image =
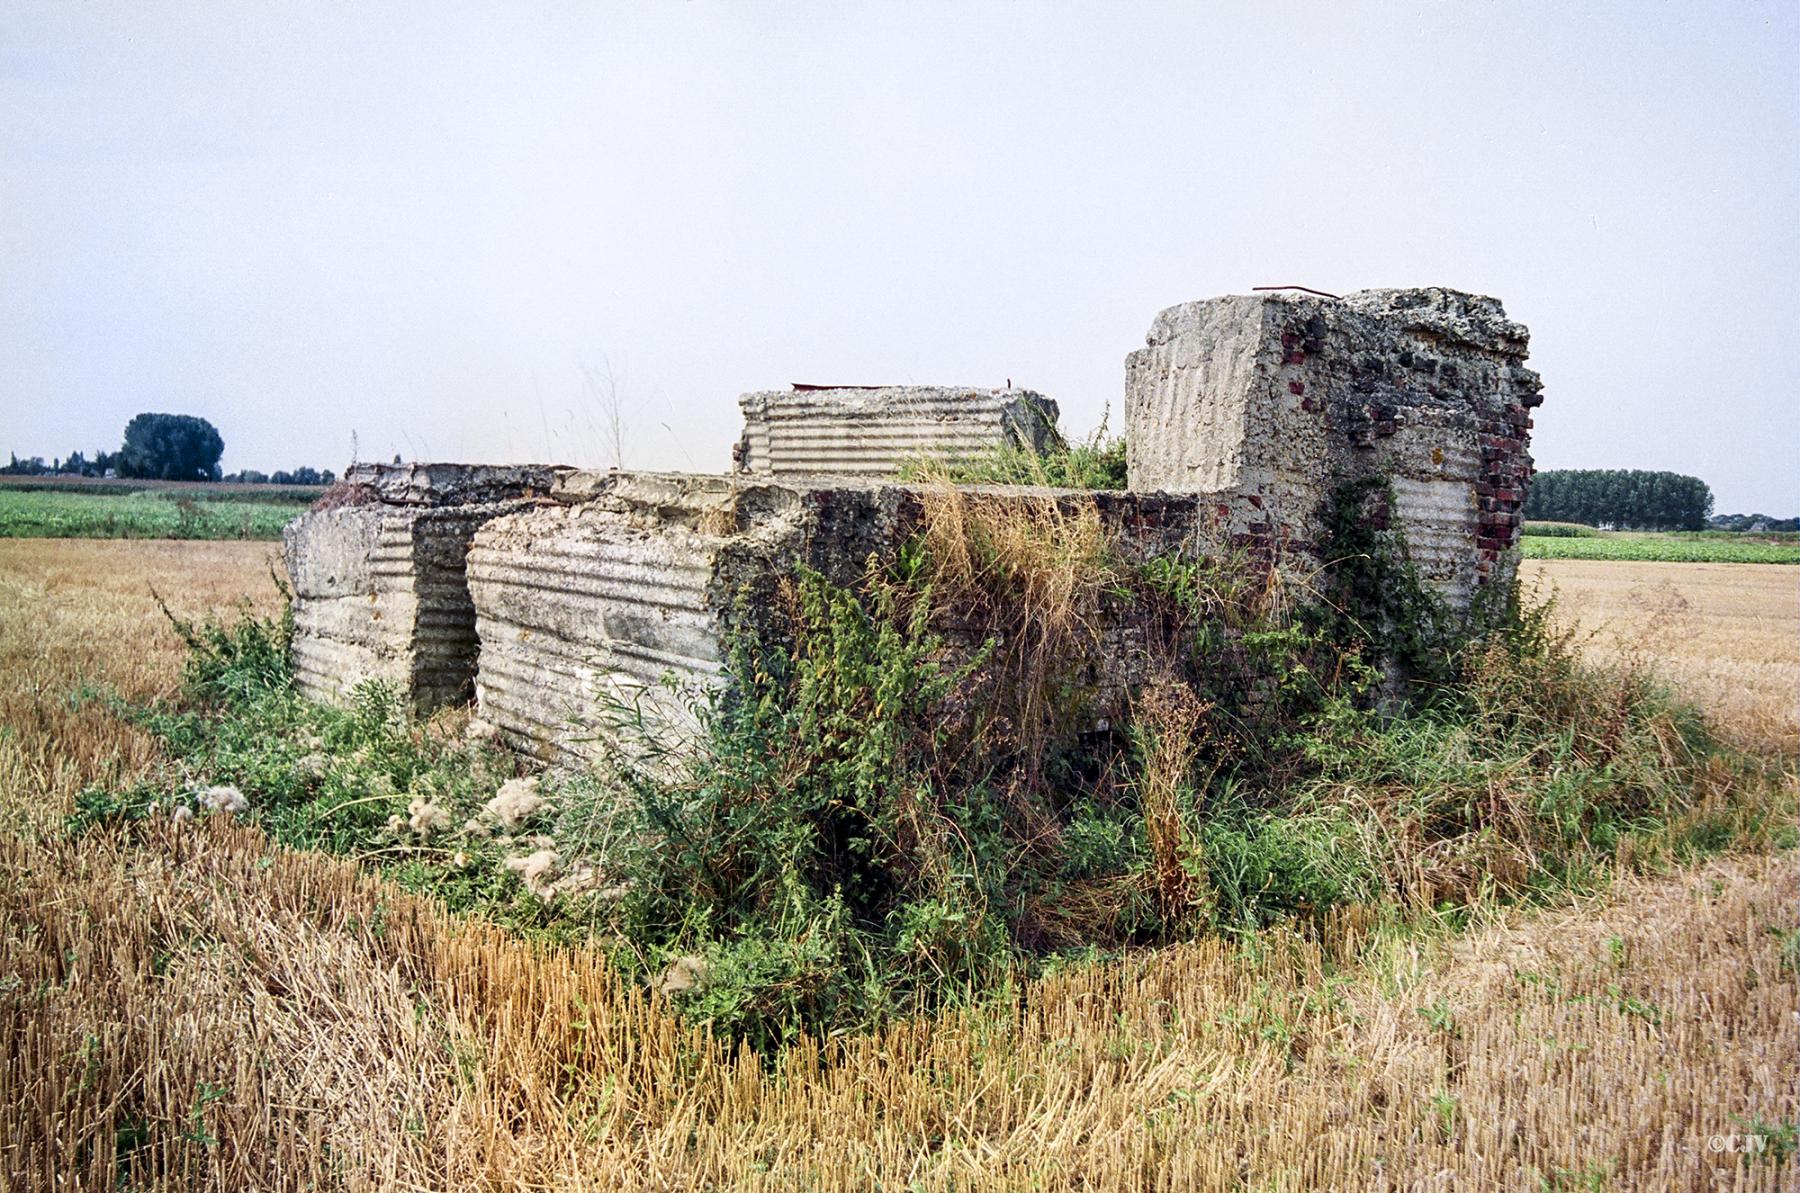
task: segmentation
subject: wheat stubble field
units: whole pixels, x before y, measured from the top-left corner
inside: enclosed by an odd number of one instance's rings
[[[1779,565],[1557,560],[1527,560],[1520,567],[1529,590],[1560,593],[1560,606],[1590,636],[1586,646],[1604,658],[1646,661],[1720,716],[1722,724],[1779,746],[1791,755],[1800,748],[1800,576],[1793,567]]]
[[[0,541],[0,1176],[8,1188],[112,1188],[123,1156],[139,1188],[1315,1188],[1780,1189],[1795,1181],[1791,1125],[1800,1119],[1800,1004],[1792,854],[1729,857],[1696,869],[1628,880],[1578,906],[1495,916],[1458,935],[1404,937],[1344,961],[1303,940],[1270,934],[1252,951],[1213,939],[1068,971],[998,1004],[787,1053],[772,1069],[678,1024],[651,994],[614,985],[597,954],[530,946],[482,924],[455,921],[338,859],[281,851],[226,820],[66,838],[57,830],[83,785],[126,782],[170,764],[91,694],[102,683],[137,698],[173,689],[182,655],[147,586],[184,614],[273,594],[268,543]],[[1558,563],[1534,566],[1558,581],[1569,613],[1599,627],[1600,648],[1638,650],[1666,631],[1673,677],[1754,731],[1791,742],[1800,617],[1791,581],[1748,568]]]

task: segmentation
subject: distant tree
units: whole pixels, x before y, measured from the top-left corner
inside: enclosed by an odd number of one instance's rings
[[[307,466],[290,471],[284,470],[276,471],[267,478],[269,483],[281,485],[312,486],[321,486],[331,484],[335,478],[330,470],[323,471]]]
[[[4,468],[0,468],[0,473],[11,475],[37,476],[49,471],[49,467],[41,457],[32,457],[22,460],[14,454],[9,453],[9,463]]]
[[[1540,473],[1532,482],[1525,510],[1528,519],[1547,521],[1565,521],[1623,529],[1650,530],[1704,530],[1714,502],[1709,487],[1697,478],[1674,473],[1637,470],[1554,470]]]
[[[177,480],[217,480],[220,474],[219,462],[223,452],[223,439],[209,421],[194,416],[157,413],[140,413],[126,427],[121,453],[120,475],[152,479]]]
[[[1800,531],[1800,517],[1778,518],[1758,513],[1714,515],[1707,520],[1708,529],[1735,532],[1762,533],[1780,532],[1789,533]]]

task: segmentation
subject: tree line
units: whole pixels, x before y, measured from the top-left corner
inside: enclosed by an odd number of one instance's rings
[[[1553,470],[1540,473],[1532,481],[1524,511],[1528,519],[1539,521],[1567,521],[1605,528],[1636,530],[1704,530],[1713,508],[1713,498],[1709,486],[1698,478],[1664,471],[1591,469],[1587,470]]]
[[[122,446],[116,451],[99,450],[89,455],[78,450],[46,463],[40,455],[22,459],[12,453],[8,464],[0,468],[0,474],[30,476],[65,475],[231,483],[261,483],[295,485],[328,485],[335,480],[334,472],[308,466],[266,473],[251,468],[223,476],[220,465],[225,443],[211,421],[196,416],[160,413],[141,413],[132,418],[124,430]]]
[[[1800,533],[1800,517],[1779,518],[1759,513],[1715,515],[1709,518],[1707,524],[1709,529],[1743,533]]]

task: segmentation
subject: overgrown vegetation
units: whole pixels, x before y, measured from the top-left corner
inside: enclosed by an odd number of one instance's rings
[[[1543,611],[1510,606],[1479,634],[1460,626],[1422,590],[1392,536],[1375,531],[1379,486],[1340,494],[1328,568],[1312,583],[1250,558],[1164,556],[1133,564],[1115,551],[1090,504],[1002,501],[946,486],[931,491],[919,536],[897,560],[874,561],[850,588],[803,570],[784,584],[776,609],[732,641],[731,688],[687,694],[701,730],[696,748],[671,751],[646,734],[607,766],[549,783],[515,822],[488,804],[516,774],[511,756],[464,740],[454,718],[413,725],[390,692],[369,686],[343,711],[300,701],[288,675],[286,622],[253,619],[180,626],[191,652],[182,701],[127,711],[179,757],[188,789],[230,783],[277,840],[362,857],[449,904],[529,930],[606,941],[620,970],[666,992],[685,1016],[770,1053],[807,1032],[852,1033],[896,1016],[980,997],[1066,955],[1284,924],[1327,936],[1346,925],[1460,914],[1486,902],[1592,889],[1615,872],[1791,836],[1792,797],[1772,765],[1726,747],[1645,672],[1589,668]],[[83,795],[73,827],[193,806],[166,785]],[[1140,683],[1130,701],[1099,684],[1105,625],[1131,625]]]
[[[535,845],[536,818],[519,823],[511,835],[482,820],[485,805],[503,784],[518,776],[519,760],[497,748],[463,739],[457,717],[419,725],[392,689],[372,682],[359,688],[345,709],[305,701],[294,688],[290,652],[292,614],[267,619],[242,608],[233,619],[172,620],[188,651],[180,699],[133,706],[96,690],[80,694],[79,699],[109,700],[120,714],[156,735],[179,764],[179,782],[150,781],[119,790],[92,787],[78,796],[68,827],[77,833],[101,822],[206,815],[207,793],[225,786],[243,795],[248,817],[283,845],[343,854],[378,865],[408,888],[432,894],[456,910],[478,912],[522,929],[552,931],[557,927],[544,902],[527,892],[505,867],[506,858]],[[452,831],[467,824],[482,824],[480,831]]]
[[[1051,447],[1042,454],[1009,444],[947,462],[920,460],[901,470],[903,479],[916,481],[1038,486],[1098,490],[1121,490],[1127,488],[1126,439],[1109,433],[1109,412],[1088,438],[1070,444],[1054,432]]]
[[[855,595],[802,576],[783,643],[741,643],[739,692],[707,706],[707,746],[688,768],[628,767],[632,805],[656,812],[627,838],[645,845],[623,868],[636,879],[624,932],[660,960],[676,952],[700,958],[704,978],[676,995],[689,1014],[767,1044],[807,1021],[840,1030],[990,984],[1026,958],[1296,921],[1325,931],[1337,916],[1419,916],[1489,900],[1590,889],[1614,871],[1783,835],[1788,801],[1762,765],[1713,741],[1701,719],[1642,674],[1590,670],[1542,611],[1508,610],[1493,632],[1454,642],[1443,609],[1422,594],[1402,559],[1346,557],[1332,592],[1340,599],[1382,594],[1356,619],[1241,561],[1159,559],[1135,570],[1108,554],[1103,539],[1047,501],[1034,516],[950,492],[930,515],[917,555],[867,575]],[[1100,601],[1136,605],[1163,638],[1123,730],[1093,732],[1094,694],[1081,688]],[[1368,663],[1402,658],[1419,681],[1395,700],[1393,681]],[[974,622],[983,650],[959,654],[946,640]]]

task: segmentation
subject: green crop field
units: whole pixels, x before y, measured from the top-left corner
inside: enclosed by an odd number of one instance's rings
[[[1526,521],[1521,527],[1520,533],[1524,536],[1569,538],[1576,537],[1599,537],[1604,533],[1596,528],[1579,523],[1552,521]]]
[[[0,538],[58,538],[278,539],[283,526],[307,507],[306,501],[272,500],[261,494],[249,499],[199,487],[191,493],[165,488],[132,492],[83,490],[78,488],[42,489],[0,486]]]
[[[1590,530],[1587,535],[1573,536],[1528,532],[1519,539],[1522,556],[1529,559],[1563,559],[1653,562],[1800,564],[1800,538],[1766,535],[1751,536],[1720,532],[1666,533],[1644,532],[1606,532]]]

